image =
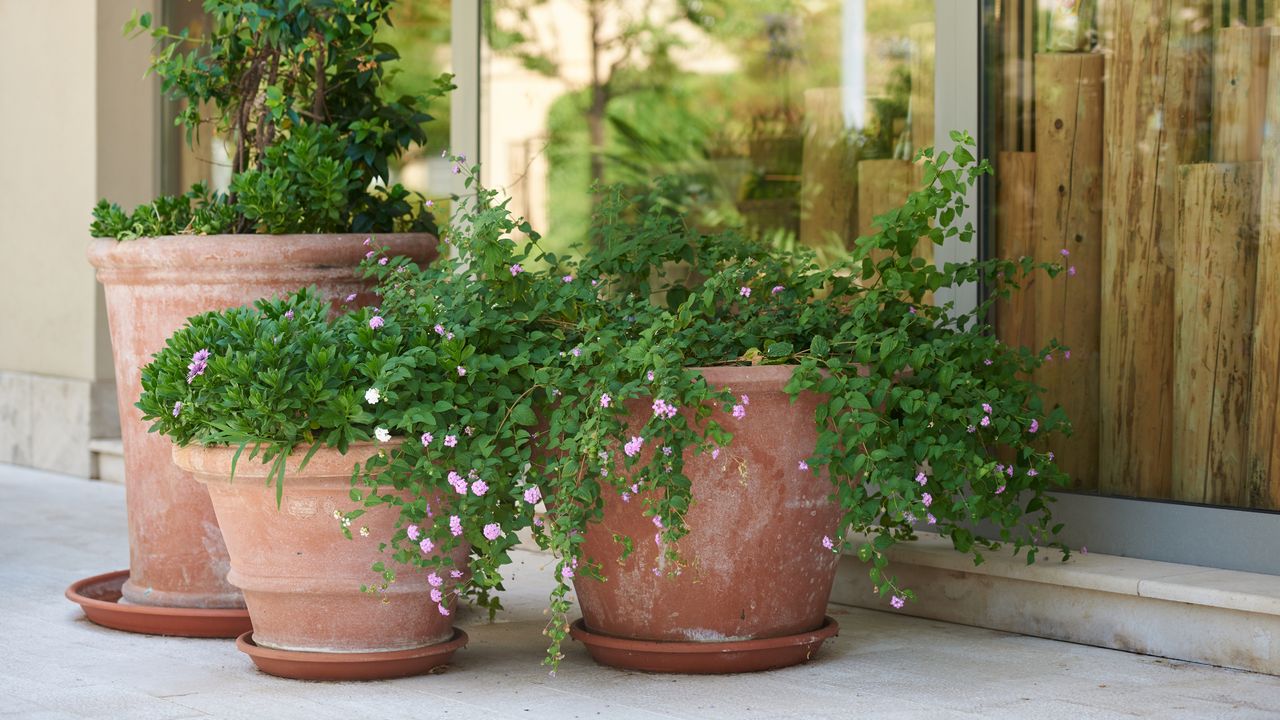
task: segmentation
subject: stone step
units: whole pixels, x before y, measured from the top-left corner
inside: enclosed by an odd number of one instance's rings
[[[918,599],[897,612],[946,621],[1145,654],[1280,675],[1280,576],[1097,554],[1074,554],[1066,563],[1053,551],[1041,551],[1034,565],[1027,565],[1024,556],[986,552],[983,564],[975,566],[969,556],[955,552],[949,540],[932,533],[919,533],[919,540],[890,548],[888,572],[903,586],[915,591]],[[888,598],[879,598],[872,590],[866,567],[854,554],[844,556],[831,602],[888,611]]]
[[[107,482],[119,484],[125,484],[125,474],[122,439],[118,438],[100,438],[90,440],[89,447],[91,453],[92,477]]]

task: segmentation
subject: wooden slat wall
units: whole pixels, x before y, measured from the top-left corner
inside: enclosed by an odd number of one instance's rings
[[[1099,405],[1098,386],[1100,327],[1102,186],[1103,55],[1084,53],[1036,54],[1036,93],[1037,115],[1033,255],[1038,262],[1061,263],[1075,270],[1055,278],[1039,277],[1034,294],[1034,347],[1042,348],[1055,338],[1070,348],[1070,356],[1059,355],[1036,372],[1035,380],[1045,389],[1045,402],[1061,406],[1074,426],[1072,437],[1052,437],[1049,447],[1055,454],[1059,465],[1073,480],[1072,488],[1097,489],[1099,446]]]

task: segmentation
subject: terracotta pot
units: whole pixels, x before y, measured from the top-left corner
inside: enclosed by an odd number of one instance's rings
[[[794,368],[787,366],[752,367],[698,369],[712,386],[731,388],[736,395],[749,394],[746,418],[738,420],[720,413],[717,419],[735,435],[731,446],[722,450],[717,459],[687,451],[684,468],[692,483],[693,504],[686,517],[690,533],[678,543],[686,566],[677,577],[666,574],[651,518],[644,516],[643,495],[626,502],[609,492],[602,521],[586,530],[584,556],[602,563],[606,583],[579,576],[574,582],[587,631],[619,638],[676,643],[731,643],[806,634],[822,628],[838,557],[821,546],[821,537],[832,534],[841,516],[838,506],[829,499],[834,491],[825,476],[798,469],[800,461],[811,456],[817,440],[813,414],[820,397],[807,393],[793,403],[783,389]],[[627,402],[633,418],[631,435],[636,433],[652,413],[649,399]],[[625,560],[618,560],[622,549],[613,539],[615,533],[633,537],[636,550]],[[646,443],[645,453],[657,450]]]
[[[262,236],[253,235],[159,237],[120,242],[110,239],[95,240],[87,253],[104,288],[113,349],[126,478],[130,545],[130,577],[122,589],[124,601],[136,604],[196,608],[244,607],[240,593],[226,581],[227,553],[206,492],[172,464],[169,439],[149,432],[134,404],[141,393],[140,370],[189,316],[241,305],[315,284],[322,294],[339,299],[368,287],[357,275],[356,266],[367,250],[362,244],[367,235],[330,235]],[[426,234],[377,236],[396,255],[408,255],[423,263],[435,256],[435,238]]]
[[[352,540],[346,539],[333,512],[355,509],[349,495],[353,463],[364,461],[379,449],[374,443],[353,444],[346,455],[322,447],[302,472],[296,471],[304,453],[297,452],[288,461],[282,503],[277,507],[275,488],[265,483],[270,466],[242,455],[232,482],[229,476],[235,447],[173,447],[173,462],[206,486],[230,554],[229,582],[242,590],[254,628],[252,639],[257,646],[288,651],[339,653],[395,652],[438,644],[454,638],[450,618],[441,615],[432,599],[426,573],[415,567],[397,565],[397,579],[384,591],[374,594],[362,592],[360,586],[383,581],[369,566],[379,558],[394,564],[389,554],[379,553],[379,547],[394,531],[399,509],[385,504],[371,508],[354,522]],[[463,568],[469,550],[464,546],[454,551],[453,562]],[[369,537],[361,537],[356,528],[368,527]]]

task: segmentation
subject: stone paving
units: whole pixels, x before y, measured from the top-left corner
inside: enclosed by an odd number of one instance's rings
[[[548,590],[543,555],[521,551],[506,601],[510,611],[494,625],[475,614],[459,616],[472,640],[443,674],[375,683],[303,683],[264,676],[228,641],[146,637],[103,629],[86,621],[61,593],[75,579],[128,566],[123,487],[0,465],[0,718],[56,719],[94,717],[130,719],[227,718],[459,718],[700,718],[734,720],[745,718],[1280,718],[1280,678],[1154,658],[878,612],[832,606],[843,630],[811,663],[796,668],[739,676],[663,676],[618,671],[594,665],[580,646],[570,645],[557,678],[542,668],[542,605]]]

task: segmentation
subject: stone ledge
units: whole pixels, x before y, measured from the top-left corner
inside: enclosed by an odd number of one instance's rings
[[[1158,656],[1280,675],[1280,577],[1104,555],[1074,556],[1064,563],[1048,554],[1029,567],[1024,559],[987,553],[983,565],[974,566],[971,559],[954,551],[948,540],[922,532],[920,541],[890,550],[890,572],[919,596],[901,612],[935,619]],[[871,590],[865,566],[853,556],[844,557],[832,598],[835,603],[885,610],[888,604]]]

